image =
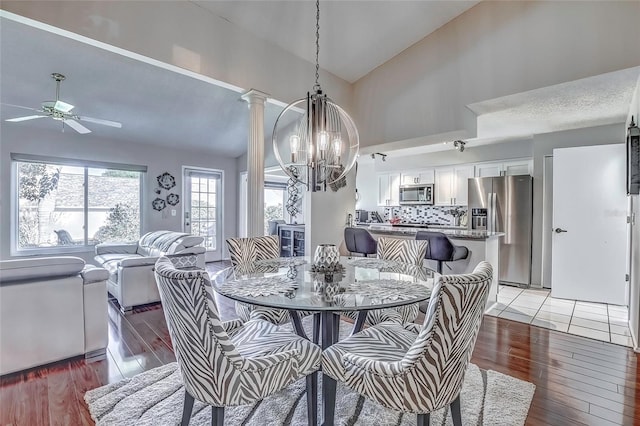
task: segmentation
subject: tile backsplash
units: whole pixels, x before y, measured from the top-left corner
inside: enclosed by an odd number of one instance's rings
[[[461,222],[466,223],[465,217],[467,213],[467,206],[401,206],[399,207],[384,207],[383,220],[387,221],[392,218],[400,218],[402,223],[411,223],[449,225],[457,225]],[[460,220],[457,224],[456,219],[452,213],[457,210],[459,212]]]

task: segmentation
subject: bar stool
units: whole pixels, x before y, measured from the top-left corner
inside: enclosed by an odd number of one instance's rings
[[[442,270],[443,262],[448,262],[466,259],[469,255],[469,251],[467,247],[454,245],[444,233],[427,231],[417,231],[415,239],[418,240],[428,240],[428,245],[425,259],[433,260],[437,260],[437,272],[442,274]]]
[[[356,253],[363,254],[365,257],[370,254],[376,254],[377,250],[377,243],[376,241],[367,230],[362,228],[346,227],[344,233],[345,245],[351,256],[351,253]]]

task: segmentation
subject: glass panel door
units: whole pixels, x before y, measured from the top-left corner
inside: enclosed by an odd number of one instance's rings
[[[222,237],[223,233],[222,224],[222,173],[217,171],[204,169],[184,168],[185,198],[184,231],[193,235],[205,237],[202,245],[206,248],[205,259],[208,262],[222,260]]]

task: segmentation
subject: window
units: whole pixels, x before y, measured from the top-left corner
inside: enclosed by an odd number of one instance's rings
[[[269,235],[268,222],[271,220],[285,220],[285,209],[287,192],[285,183],[265,182],[264,197],[265,210],[264,217],[264,235]]]
[[[111,165],[103,163],[83,164],[78,161],[56,159],[34,160],[35,156],[12,155],[16,173],[15,187],[17,200],[15,251],[20,252],[71,251],[104,242],[129,241],[137,240],[140,236],[141,222],[141,183],[143,174],[146,169],[139,166]]]

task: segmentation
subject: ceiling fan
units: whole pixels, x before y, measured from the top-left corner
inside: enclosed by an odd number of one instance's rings
[[[59,73],[52,73],[51,76],[56,82],[56,100],[43,102],[40,109],[26,107],[17,105],[5,104],[6,105],[38,112],[41,114],[18,117],[5,120],[11,122],[19,122],[41,118],[49,117],[62,122],[64,131],[65,124],[81,134],[91,133],[92,131],[77,121],[82,121],[114,127],[121,128],[122,124],[118,122],[76,115],[72,112],[74,106],[59,99],[60,87],[61,82],[65,80],[65,76]]]

